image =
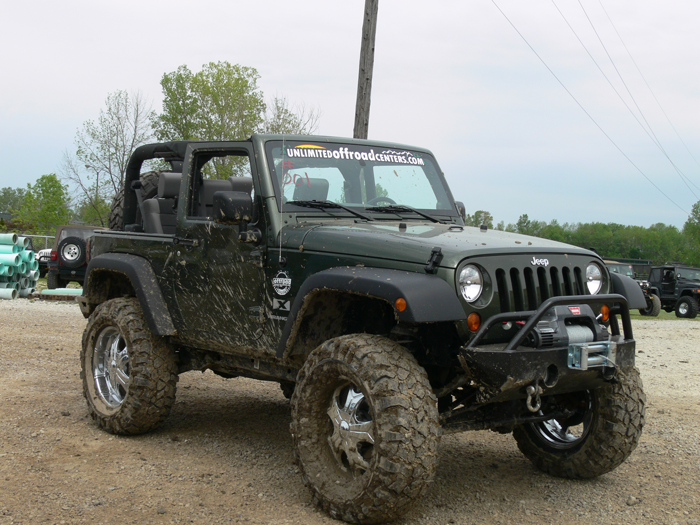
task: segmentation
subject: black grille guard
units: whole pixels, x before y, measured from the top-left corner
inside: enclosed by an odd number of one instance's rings
[[[610,308],[610,328],[613,336],[620,336],[620,331],[616,315],[621,314],[625,340],[633,340],[633,333],[627,300],[624,296],[617,294],[606,294],[604,295],[580,295],[552,297],[544,301],[536,311],[507,312],[495,315],[486,320],[474,336],[464,348],[472,349],[476,348],[478,344],[492,327],[500,323],[528,319],[525,323],[509,342],[503,351],[511,351],[517,348],[525,339],[530,332],[552,307],[562,305],[599,304],[618,305]]]

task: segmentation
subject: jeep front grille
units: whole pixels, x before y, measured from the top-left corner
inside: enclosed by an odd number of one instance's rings
[[[568,266],[559,267],[552,265],[548,267],[500,267],[495,272],[496,289],[501,312],[536,310],[542,302],[551,297],[588,294],[584,285],[585,269],[587,262],[582,266]]]

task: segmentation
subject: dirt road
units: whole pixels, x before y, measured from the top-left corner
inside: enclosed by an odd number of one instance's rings
[[[313,524],[338,523],[315,508],[294,464],[289,430],[289,405],[276,384],[190,372],[180,376],[177,401],[168,422],[154,434],[123,439],[101,431],[88,419],[79,376],[78,350],[85,321],[75,304],[22,300],[0,302],[0,525],[45,523],[50,524],[290,523]],[[519,453],[512,437],[488,432],[474,432],[442,437],[440,467],[430,493],[398,524],[589,524],[638,523],[700,525],[700,370],[699,361],[700,321],[634,321],[640,368],[648,398],[646,425],[639,447],[622,467],[593,481],[578,482],[555,479],[539,472]]]

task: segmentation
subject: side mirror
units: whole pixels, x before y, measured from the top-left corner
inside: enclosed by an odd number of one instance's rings
[[[248,223],[252,220],[253,210],[253,202],[250,194],[246,192],[232,191],[218,191],[213,194],[213,214],[215,222],[221,224],[240,225],[240,231],[238,237],[239,242],[256,244],[260,242],[262,238],[262,233],[256,228],[248,229]]]
[[[213,215],[215,222],[223,224],[238,224],[250,222],[252,217],[253,205],[252,200],[250,195],[244,192],[228,191],[218,191],[213,194]]]
[[[466,223],[466,209],[464,203],[460,201],[455,201],[455,204],[457,208],[459,214],[463,221]]]

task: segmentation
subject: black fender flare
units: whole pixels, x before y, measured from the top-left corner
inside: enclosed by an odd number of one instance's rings
[[[319,272],[306,279],[299,289],[282,332],[276,355],[279,359],[285,356],[294,340],[296,331],[301,323],[306,305],[316,292],[331,290],[367,296],[386,301],[391,305],[399,322],[414,323],[428,323],[465,320],[466,314],[453,288],[445,281],[437,276],[399,270],[363,267],[337,267]],[[405,298],[407,306],[404,311],[398,311],[394,305],[397,298]]]
[[[153,269],[147,259],[130,254],[112,253],[97,255],[90,260],[86,271],[85,284],[83,295],[89,303],[91,297],[99,296],[93,276],[102,271],[116,272],[125,275],[130,281],[139,301],[145,318],[151,332],[156,335],[163,336],[175,335],[176,331]]]
[[[611,271],[612,293],[620,294],[627,299],[629,309],[643,309],[647,308],[647,303],[642,290],[638,283],[633,279],[625,275],[612,272]]]

